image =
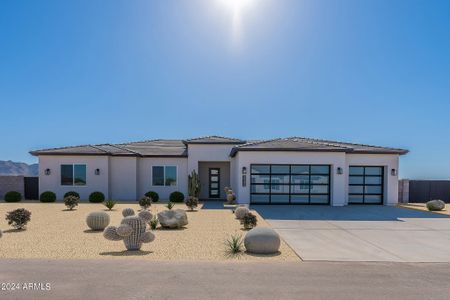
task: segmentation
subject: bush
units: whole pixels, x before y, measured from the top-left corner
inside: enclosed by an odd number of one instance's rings
[[[56,200],[56,194],[50,191],[44,191],[40,196],[40,201],[43,202],[49,203],[50,202],[55,202]]]
[[[116,201],[112,200],[106,200],[104,203],[104,204],[109,210],[113,210],[111,209],[116,205]]]
[[[17,229],[23,229],[31,219],[31,212],[23,208],[22,208],[11,211],[6,214],[6,219],[8,222],[8,224]]]
[[[184,202],[185,196],[184,198],[184,194],[178,191],[175,191],[170,194],[169,200],[172,202],[176,203],[180,203]]]
[[[189,196],[186,200],[185,203],[187,207],[191,210],[193,210],[197,207],[199,202],[197,198],[193,196]]]
[[[64,195],[64,199],[65,198],[69,196],[74,196],[78,198],[79,200],[80,198],[80,197],[79,193],[78,193],[74,191],[69,191],[68,193],[67,191]]]
[[[92,192],[89,196],[89,202],[94,203],[102,203],[105,199],[105,197],[103,193],[101,192],[95,191],[97,192]]]
[[[243,217],[243,224],[245,229],[251,229],[257,226],[257,219],[256,215],[255,215],[250,212]]]
[[[150,197],[146,196],[144,197],[139,200],[139,204],[143,209],[147,209],[151,206],[152,200]]]
[[[77,197],[73,195],[70,195],[64,198],[64,203],[66,207],[70,210],[73,210],[74,207],[78,206],[79,201],[79,197]]]
[[[22,200],[22,196],[21,193],[14,191],[10,191],[6,193],[4,197],[5,202],[18,202]]]
[[[148,191],[150,192],[145,193],[145,197],[146,196],[151,198],[153,202],[158,202],[159,200],[159,195],[158,193],[153,191]]]

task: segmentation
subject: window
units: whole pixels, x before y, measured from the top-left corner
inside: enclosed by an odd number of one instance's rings
[[[61,165],[61,185],[70,186],[82,186],[86,185],[86,165],[84,164],[65,164]]]
[[[177,167],[175,166],[153,166],[152,169],[152,185],[155,186],[176,186],[177,184]]]
[[[329,204],[330,196],[330,165],[251,165],[251,203],[294,204]]]
[[[382,204],[383,200],[383,180],[384,168],[376,166],[350,166],[349,173],[349,204]]]

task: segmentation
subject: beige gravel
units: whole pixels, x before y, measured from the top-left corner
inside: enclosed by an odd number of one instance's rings
[[[0,228],[5,234],[0,240],[0,258],[40,258],[63,259],[80,259],[91,258],[118,259],[123,258],[132,259],[194,261],[300,261],[298,257],[283,240],[279,255],[268,256],[252,255],[245,253],[236,257],[230,258],[225,251],[224,240],[233,234],[245,235],[239,222],[229,210],[200,210],[193,212],[187,212],[189,223],[183,230],[163,230],[159,228],[155,231],[156,237],[155,242],[144,244],[140,251],[126,251],[122,241],[109,241],[103,238],[102,233],[89,231],[85,223],[85,216],[92,211],[105,211],[103,204],[82,203],[73,211],[65,211],[65,206],[61,203],[0,203]],[[24,207],[32,212],[31,221],[25,230],[17,231],[8,226],[4,217],[7,211]],[[123,208],[130,207],[138,211],[139,205],[133,204],[117,204],[113,211],[108,212],[111,217],[111,225],[119,225],[122,218],[121,213]],[[166,209],[163,204],[154,204],[151,208],[152,214]],[[258,214],[258,226],[269,226]],[[180,204],[174,208],[186,208]]]
[[[427,208],[425,203],[408,203],[406,204],[400,204],[397,206],[401,207],[413,209],[423,211],[428,211],[434,213],[448,215],[450,215],[450,204],[446,204],[444,210],[440,211],[429,211]]]

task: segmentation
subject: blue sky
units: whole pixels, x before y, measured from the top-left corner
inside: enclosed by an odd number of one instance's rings
[[[6,0],[0,2],[0,160],[36,162],[27,152],[34,149],[92,143],[110,143],[159,138],[184,138],[214,134],[244,138],[268,138],[284,136],[305,136],[407,148],[412,152],[401,159],[401,176],[412,178],[450,178],[450,1],[418,1],[248,0],[237,11],[223,0],[100,1],[94,0],[62,1],[20,1]]]

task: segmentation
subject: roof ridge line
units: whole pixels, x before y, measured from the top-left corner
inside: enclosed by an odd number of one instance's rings
[[[98,146],[103,145],[108,145],[106,144],[100,144],[97,146],[98,145],[94,145],[90,144],[89,146],[96,149],[105,152],[103,153],[111,154],[111,152],[105,150],[98,147]]]
[[[289,137],[292,138],[301,139],[305,142],[311,144],[316,144],[328,146],[337,147],[345,149],[349,149],[350,150],[354,148],[343,145],[339,145],[339,143],[337,142],[323,140],[310,138],[300,137]]]
[[[140,156],[142,155],[137,152],[130,150],[126,148],[122,148],[122,147],[116,145],[112,145],[112,146],[124,151],[127,151],[131,153],[135,154],[139,156]]]
[[[264,143],[282,139],[284,138],[273,138],[273,139],[257,141],[255,142],[246,143],[241,145],[237,145],[233,148],[237,148],[251,145],[256,145]]]
[[[346,141],[341,142],[330,140],[317,139],[311,138],[311,140],[321,141],[331,143],[345,144],[357,146],[361,146],[377,148],[382,148],[394,150],[402,150],[404,149],[389,147],[383,146],[379,146],[367,144],[358,143],[348,142],[344,142]]]

